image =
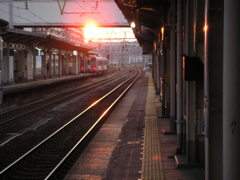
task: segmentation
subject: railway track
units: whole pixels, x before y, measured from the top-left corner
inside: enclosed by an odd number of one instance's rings
[[[9,122],[21,117],[37,111],[39,110],[55,104],[72,98],[93,88],[108,82],[117,78],[125,74],[123,73],[117,73],[105,79],[96,82],[92,82],[73,89],[65,91],[66,92],[59,93],[55,95],[42,99],[29,103],[11,110],[4,112],[0,113],[0,125],[2,125]]]
[[[5,168],[0,171],[0,178],[3,179],[58,179],[64,176],[63,171],[67,165],[69,160],[75,152],[81,151],[82,145],[87,142],[89,137],[91,137],[100,126],[102,124],[105,117],[114,106],[128,90],[133,84],[140,76],[140,72],[138,72],[114,88],[103,96],[97,100],[75,117],[67,123],[20,157]]]

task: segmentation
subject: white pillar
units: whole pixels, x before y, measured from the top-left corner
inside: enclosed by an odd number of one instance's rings
[[[9,43],[7,48],[6,49],[6,53],[4,57],[3,55],[3,60],[2,65],[3,63],[2,69],[3,71],[2,76],[3,76],[2,78],[4,83],[10,83],[14,81],[14,77],[13,72],[14,74],[13,67],[13,56],[10,55]]]
[[[27,51],[27,63],[26,61],[27,67],[27,71],[26,69],[27,73],[27,80],[32,80],[33,78],[33,56],[34,58],[32,48],[28,48]]]

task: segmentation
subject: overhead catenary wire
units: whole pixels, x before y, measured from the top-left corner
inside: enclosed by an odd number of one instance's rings
[[[91,8],[92,8],[92,10],[90,13],[89,10],[82,5],[80,3],[78,0],[73,1],[81,8],[85,11],[87,11],[84,13],[83,11],[82,15],[89,15],[89,14],[93,16],[93,18],[97,17],[95,15],[97,14],[98,19],[99,17],[104,21],[102,22],[107,22],[105,18],[96,8],[96,5],[94,6],[88,2],[100,2],[99,0],[90,1],[82,0],[82,2],[83,2]],[[43,22],[48,24],[50,25],[53,23],[50,23],[46,20],[41,17],[32,11],[31,12],[29,5],[28,8],[24,7],[20,7],[15,5],[11,5],[7,2],[0,2],[2,6],[3,5],[9,7],[11,6],[16,9],[24,10],[34,17],[42,21]],[[18,17],[25,20],[29,22],[31,22],[35,24],[35,23],[37,23],[32,20],[26,18],[22,16],[14,14],[13,16]],[[9,14],[9,12],[6,11],[4,12]],[[99,3],[98,3],[97,7],[99,8]],[[93,13],[93,12],[95,11],[95,13],[94,14],[90,14]],[[3,9],[2,11],[4,11]],[[73,12],[72,14],[74,14]]]
[[[81,1],[85,3],[93,9],[97,10],[93,5],[88,2],[84,0],[83,1]],[[102,17],[103,22],[106,22],[105,18],[103,17],[99,11],[96,11],[96,14],[100,15],[101,19]],[[75,0],[75,4],[76,3],[80,6],[78,7],[82,7],[79,2],[80,1]],[[92,1],[95,2],[100,2],[98,0],[96,1]],[[82,8],[85,9],[87,12],[87,9],[86,8]],[[93,15],[95,14],[90,14]],[[98,5],[99,5],[99,4],[98,3]],[[92,10],[92,12],[93,12],[93,11]]]
[[[47,21],[43,19],[39,16],[37,15],[28,8],[28,9],[13,5],[10,6],[14,7],[13,8],[24,10],[25,10],[31,14],[35,17],[42,21],[42,22],[50,24],[52,24]],[[7,6],[9,7],[10,5],[8,4],[2,3],[0,2],[2,5]],[[15,15],[13,16],[20,17],[23,19],[24,19],[24,17],[17,15]],[[29,22],[31,22],[36,23],[30,20],[27,21]],[[10,13],[8,12],[7,12],[8,14]],[[26,21],[26,18],[25,19]]]
[[[34,22],[26,18],[19,15],[17,15],[13,14],[13,16],[17,17],[24,20],[29,22],[34,23]],[[0,9],[0,11],[4,13],[9,15],[10,13],[7,11]]]

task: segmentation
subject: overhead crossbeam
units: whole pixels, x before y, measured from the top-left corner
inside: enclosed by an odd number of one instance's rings
[[[127,20],[123,16],[114,1],[110,0],[104,0],[104,2],[101,0],[64,0],[41,0],[27,1],[27,8],[24,8],[25,1],[13,0],[12,1],[6,0],[0,0],[0,17],[5,20],[9,22],[11,26],[20,28],[23,27],[82,27],[86,24],[92,22],[100,27],[129,27]]]
[[[66,3],[67,0],[64,0],[63,5],[62,7],[61,4],[59,0],[57,0],[58,4],[61,14],[65,13],[64,12],[65,7]]]
[[[49,23],[43,24],[45,23],[36,24],[37,23],[33,24],[14,24],[15,29],[16,28],[31,27],[50,27],[63,28],[67,27],[78,28],[84,28],[85,26],[85,24],[71,24],[63,23],[65,24],[59,23]],[[128,28],[131,26],[127,23],[101,23],[103,24],[98,24],[97,27],[104,27],[108,28],[112,27],[113,28]]]

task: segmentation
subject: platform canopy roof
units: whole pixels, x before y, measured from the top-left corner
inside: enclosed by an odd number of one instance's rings
[[[0,27],[1,29],[6,27],[10,24],[8,22],[2,19],[0,19]]]
[[[166,14],[169,8],[170,4],[169,0],[115,0],[116,3],[124,15],[130,25],[133,21],[136,25],[134,29],[134,33],[140,44],[143,48],[143,53],[146,54],[151,53],[152,47],[153,47],[153,43],[160,29],[165,23]]]
[[[45,47],[52,48],[60,49],[65,50],[76,50],[84,52],[86,52],[94,48],[91,47],[86,45],[80,44],[74,44],[73,42],[54,37],[55,36],[48,35],[46,39],[45,40],[45,41],[40,42],[40,45]]]
[[[45,35],[40,33],[25,31],[17,29],[7,28],[0,32],[0,36],[1,36],[4,42],[12,43],[27,44],[31,44],[48,48],[55,48],[65,50],[69,50],[88,51],[94,48],[91,47],[83,44],[78,45],[66,40],[60,39],[57,38],[49,35]]]
[[[32,32],[24,31],[23,30],[7,28],[1,32],[0,31],[0,36],[2,37],[4,42],[12,43],[27,44],[37,43],[46,39],[46,36],[42,34]]]

